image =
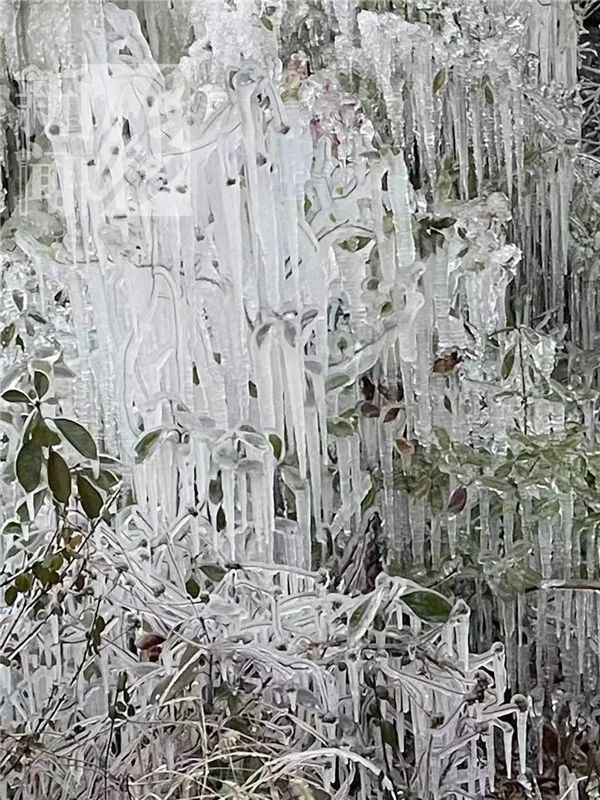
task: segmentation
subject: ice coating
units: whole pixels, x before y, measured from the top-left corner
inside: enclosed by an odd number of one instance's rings
[[[553,585],[579,575],[581,552],[572,487],[531,481],[516,496],[495,472],[516,446],[513,437],[564,437],[574,419],[551,392],[537,392],[543,379],[551,388],[558,340],[534,322],[547,313],[558,331],[569,323],[588,351],[596,346],[594,308],[565,320],[563,296],[584,307],[585,289],[569,272],[570,217],[580,116],[576,100],[577,24],[569,4],[465,0],[432,22],[424,3],[412,0],[401,15],[371,2],[311,3],[4,3],[2,56],[26,97],[26,119],[11,110],[8,91],[2,97],[10,128],[34,133],[60,205],[40,196],[35,168],[18,189],[29,203],[23,216],[10,196],[4,235],[6,317],[26,276],[77,377],[61,395],[61,413],[85,423],[107,454],[119,457],[134,500],[94,530],[95,594],[101,597],[108,641],[87,672],[87,645],[67,640],[58,659],[53,655],[63,635],[58,616],[19,646],[20,671],[1,665],[4,728],[41,713],[54,682],[74,694],[85,711],[85,735],[64,747],[81,761],[110,741],[108,717],[119,671],[126,670],[147,719],[184,688],[196,702],[213,689],[199,662],[214,657],[221,686],[232,686],[250,663],[257,688],[269,677],[268,703],[285,706],[315,737],[302,758],[315,759],[324,786],[341,798],[356,775],[381,798],[380,765],[407,747],[415,756],[414,788],[431,798],[492,787],[495,759],[524,774],[528,706],[505,697],[507,686],[528,690],[531,679],[524,642],[524,589],[501,601],[506,653],[492,644],[485,618],[460,600],[444,623],[422,618],[407,605],[409,578],[373,578],[370,559],[404,575],[464,555],[463,538],[474,535],[491,586],[518,561]],[[533,627],[537,641],[535,682],[544,683],[543,654],[572,651],[575,686],[586,658],[592,596],[567,590],[540,595]],[[168,743],[159,737],[141,746],[136,731],[124,725],[110,774],[122,781],[138,751],[132,796],[145,797],[162,764],[190,779],[207,768],[189,738]],[[133,621],[167,637],[160,665],[138,664],[126,647]],[[54,775],[32,774],[22,796],[76,797],[90,778],[75,767],[61,796]],[[373,669],[395,702],[380,702],[380,734],[364,712],[366,675]],[[93,626],[95,602],[66,595],[65,613]],[[204,588],[204,567],[217,576],[205,596],[188,590],[190,575]],[[51,525],[51,506],[28,527],[33,535]],[[581,401],[588,434],[594,430],[594,399]],[[19,567],[10,533],[2,541],[3,558]],[[54,309],[51,299],[60,287],[69,295],[68,311]],[[591,523],[584,536],[589,573],[596,533]],[[39,109],[38,80],[45,80],[54,101]],[[341,639],[327,655],[313,661],[311,648]],[[12,517],[14,487],[2,485],[2,498]],[[257,770],[247,790],[257,791],[270,777]],[[8,430],[7,454],[15,456],[19,431]],[[488,757],[484,766],[472,755],[483,741]],[[456,674],[439,665],[441,652],[457,665]],[[436,453],[437,464],[419,461],[423,451]],[[329,759],[343,765],[338,785]],[[376,753],[361,753],[363,742],[376,742]],[[26,20],[27,35],[15,34],[18,19]],[[506,299],[524,292],[520,308]],[[300,722],[287,744],[301,740]],[[73,724],[61,706],[61,725]]]

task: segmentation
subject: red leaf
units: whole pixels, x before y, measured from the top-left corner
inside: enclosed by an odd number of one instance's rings
[[[456,351],[446,356],[436,359],[433,366],[433,371],[437,373],[449,373],[453,372],[463,359]]]
[[[166,641],[165,637],[159,634],[153,633],[149,633],[141,636],[135,643],[138,650],[148,650],[161,645]]]
[[[370,418],[374,418],[379,417],[380,413],[380,408],[374,404],[368,402],[364,402],[361,407],[361,412],[364,417]]]
[[[464,509],[467,502],[468,495],[466,487],[459,487],[452,492],[449,500],[447,510],[451,514],[458,514]]]
[[[413,455],[415,451],[415,445],[410,441],[404,438],[398,438],[395,442],[397,449],[402,453],[406,455]]]
[[[400,410],[400,407],[391,407],[386,413],[383,420],[384,423],[390,422],[396,419]]]

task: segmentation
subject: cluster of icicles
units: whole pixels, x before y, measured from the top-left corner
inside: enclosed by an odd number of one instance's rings
[[[21,650],[21,672],[0,666],[3,729],[42,714],[53,684],[73,684],[81,730],[52,752],[72,762],[65,772],[42,758],[19,788],[4,773],[5,795],[24,798],[94,796],[86,761],[104,762],[112,778],[96,791],[120,793],[114,781],[128,779],[135,800],[178,789],[207,798],[207,753],[193,753],[195,737],[178,727],[178,739],[141,737],[135,726],[120,725],[120,754],[112,755],[109,712],[119,670],[129,672],[141,719],[179,721],[173,700],[185,691],[192,709],[207,692],[205,658],[215,658],[223,685],[270,676],[265,702],[290,707],[299,724],[284,744],[290,750],[313,736],[304,756],[276,759],[247,785],[247,797],[279,776],[300,772],[341,799],[359,772],[361,797],[394,791],[378,774],[410,742],[414,787],[430,798],[494,789],[496,727],[501,731],[505,774],[524,773],[527,700],[503,703],[507,683],[502,645],[480,656],[468,652],[468,608],[459,602],[444,625],[425,624],[403,598],[416,590],[410,582],[382,576],[366,595],[348,596],[329,586],[328,572],[312,573],[316,555],[332,541],[340,552],[362,538],[375,511],[380,513],[391,559],[408,552],[414,564],[433,563],[454,550],[463,517],[438,514],[394,486],[397,439],[431,445],[440,427],[455,441],[503,451],[521,404],[497,400],[501,371],[485,355],[486,336],[506,326],[505,294],[521,260],[520,281],[532,282],[537,269],[547,277],[546,307],[530,306],[531,317],[562,303],[568,244],[569,175],[577,122],[565,98],[576,83],[576,29],[569,3],[505,3],[511,24],[480,0],[463,1],[435,30],[413,0],[406,15],[357,9],[353,0],[323,2],[322,12],[336,34],[329,67],[310,76],[303,52],[284,65],[278,59],[278,31],[312,12],[293,0],[289,6],[242,2],[174,5],[171,16],[151,2],[138,4],[145,21],[113,5],[71,6],[65,58],[71,70],[56,71],[42,33],[59,4],[34,10],[26,47],[5,27],[5,50],[11,72],[21,78],[27,104],[19,124],[43,142],[56,186],[55,209],[66,227],[63,242],[47,247],[21,220],[11,241],[40,279],[62,282],[70,298],[78,378],[64,410],[90,427],[108,453],[121,455],[136,500],[95,532],[95,592],[108,623],[94,672],[77,670],[87,645],[64,641],[58,616]],[[531,524],[532,563],[553,577],[552,549],[571,537],[572,498],[566,495],[561,522]],[[379,128],[337,78],[355,71],[370,77],[382,96],[394,143],[382,143]],[[132,624],[166,637],[159,664],[137,664],[127,648]],[[425,216],[455,219],[430,255],[415,252],[414,221]],[[562,405],[544,400],[532,410],[532,431],[562,433]],[[376,733],[362,689],[370,673],[380,690],[380,726],[392,719],[395,743]],[[507,501],[503,520],[480,534],[498,550],[513,536],[516,509]],[[466,348],[471,355],[460,376],[431,371],[435,357]],[[231,565],[205,596],[189,598],[189,576],[204,589],[201,564]],[[517,615],[517,602],[507,604],[505,622],[511,679],[516,675]],[[25,218],[46,213],[32,161]],[[359,378],[370,374],[381,414],[363,414]],[[24,68],[34,66],[54,100],[43,112]],[[583,643],[592,600],[585,597],[568,608]],[[441,155],[453,156],[460,196],[445,195]],[[551,370],[552,344],[542,343],[530,353],[544,375]],[[66,598],[64,616],[93,624],[95,598],[84,615]],[[191,26],[195,40],[183,57],[172,55]],[[525,171],[526,149],[540,153],[538,167]],[[52,315],[52,297],[41,292],[42,312]],[[422,178],[418,192],[410,183],[408,167]],[[537,621],[540,644],[547,634],[542,613]],[[490,489],[480,488],[479,504],[486,508]],[[381,487],[365,514],[365,502],[376,485]],[[513,730],[519,746],[516,766],[512,759]]]

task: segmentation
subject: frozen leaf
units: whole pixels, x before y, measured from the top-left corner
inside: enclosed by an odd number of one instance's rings
[[[223,497],[222,485],[220,479],[214,479],[209,482],[209,499],[211,503],[215,505],[219,505],[222,501]]]
[[[452,493],[448,502],[447,510],[449,514],[454,515],[460,513],[465,508],[468,497],[467,489],[464,487],[457,487]]]
[[[144,634],[137,639],[135,643],[137,650],[144,651],[154,648],[163,644],[166,640],[164,636],[154,632]]]
[[[32,575],[28,573],[24,573],[17,576],[14,581],[14,586],[17,591],[21,593],[25,593],[29,591],[32,587],[33,579]]]
[[[462,357],[456,352],[454,352],[449,355],[436,359],[433,366],[433,371],[437,373],[449,373],[454,372],[456,368],[462,361]]]
[[[97,451],[95,442],[87,430],[81,425],[72,420],[64,418],[56,418],[52,420],[63,437],[82,455],[86,458],[93,460],[97,460]]]
[[[432,89],[433,94],[435,94],[443,88],[446,82],[447,74],[445,68],[441,68],[437,73],[434,78],[433,82]]]
[[[166,432],[165,428],[158,428],[144,434],[137,442],[135,448],[136,457],[139,462],[144,460],[154,451]]]
[[[56,501],[63,504],[67,503],[71,492],[71,474],[68,466],[60,454],[51,449],[48,458],[48,482],[53,495]]]
[[[438,427],[435,430],[435,434],[438,441],[442,450],[448,452],[451,448],[451,440],[449,435],[445,429],[446,428]]]
[[[15,602],[18,596],[18,592],[15,586],[9,586],[5,592],[4,599],[7,606],[12,606]]]
[[[53,447],[61,444],[61,440],[59,436],[48,427],[38,410],[36,409],[31,416],[24,433],[24,439],[43,447]]]
[[[379,407],[372,403],[366,402],[361,405],[361,412],[364,417],[369,418],[376,418],[380,416],[381,411]]]
[[[395,444],[399,452],[405,455],[413,455],[415,452],[415,445],[410,441],[404,438],[396,439]]]
[[[358,236],[355,236],[343,241],[339,244],[340,248],[346,251],[352,252],[356,252],[362,249],[373,240],[372,237]]]
[[[42,461],[42,452],[40,446],[31,442],[25,442],[20,449],[17,455],[15,468],[17,477],[21,485],[27,492],[31,492],[35,490],[39,484]]]
[[[276,460],[280,462],[283,452],[283,443],[280,437],[276,434],[269,434],[269,441],[273,450],[274,455]]]
[[[303,688],[298,688],[296,691],[296,700],[299,705],[310,708],[317,709],[320,707],[319,702],[313,692]]]
[[[77,487],[81,504],[86,515],[91,519],[95,519],[99,517],[103,505],[103,501],[102,497],[98,491],[87,478],[80,474],[77,477]]]
[[[385,415],[382,422],[386,423],[394,421],[397,417],[399,413],[400,409],[399,407],[392,407],[386,411]]]
[[[25,296],[24,292],[18,290],[14,290],[12,294],[13,300],[17,308],[20,312],[23,311],[24,306]]]
[[[329,420],[327,423],[327,428],[329,433],[335,436],[342,437],[353,435],[355,431],[354,427],[350,421],[341,418],[336,419],[338,420]]]
[[[9,345],[13,338],[15,334],[16,330],[14,323],[10,323],[9,325],[5,326],[0,334],[0,343],[4,349]]]
[[[452,607],[450,602],[436,593],[424,591],[415,591],[402,597],[403,600],[416,615],[425,620],[433,622],[444,622],[448,619]]]
[[[19,403],[30,404],[33,402],[23,391],[15,389],[9,389],[2,394],[2,398],[7,402],[12,403]]]
[[[50,383],[48,377],[45,373],[38,371],[34,371],[34,386],[37,394],[40,399],[44,398],[48,392]]]
[[[22,528],[21,523],[17,520],[9,520],[5,522],[2,528],[2,534],[22,535]]]
[[[329,391],[345,386],[351,383],[352,379],[347,374],[343,373],[338,373],[332,374],[326,379],[326,390]]]
[[[190,577],[186,582],[185,587],[188,594],[192,599],[196,599],[200,593],[200,587],[194,578]]]
[[[201,564],[200,567],[201,570],[212,583],[216,584],[220,582],[226,574],[227,570],[223,566],[216,564]]]
[[[398,738],[396,729],[392,722],[385,720],[381,720],[381,733],[384,743],[394,749],[398,749]]]
[[[515,351],[513,347],[505,356],[502,363],[501,374],[502,379],[505,380],[509,377],[512,371],[515,359]]]

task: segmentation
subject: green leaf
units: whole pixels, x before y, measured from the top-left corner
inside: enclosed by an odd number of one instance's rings
[[[524,565],[519,565],[505,571],[504,578],[507,585],[515,592],[524,592],[541,587],[543,579],[541,575],[532,569]]]
[[[48,570],[53,571],[57,571],[63,566],[64,560],[63,556],[59,553],[51,553],[44,558],[42,565]]]
[[[35,444],[44,447],[50,447],[60,445],[61,441],[60,437],[47,426],[39,411],[36,410],[31,417],[24,433],[24,440],[33,442]]]
[[[44,373],[40,371],[34,371],[34,385],[38,398],[42,399],[48,392],[50,384],[48,376]]]
[[[503,360],[501,370],[501,376],[503,380],[506,380],[510,375],[512,371],[515,359],[515,349],[513,348],[508,351]]]
[[[77,475],[77,487],[82,507],[89,519],[94,519],[99,517],[103,502],[102,496],[100,494],[87,478],[82,475]]]
[[[46,585],[49,581],[50,571],[40,562],[36,562],[32,568],[32,572],[35,577],[42,585]]]
[[[330,391],[341,387],[350,384],[352,380],[349,375],[343,373],[339,373],[330,375],[326,380],[325,386],[327,391]]]
[[[434,432],[442,450],[445,451],[449,451],[451,448],[451,442],[450,437],[446,430],[442,427],[436,427]]]
[[[280,437],[276,434],[272,433],[273,434],[269,434],[269,441],[273,449],[274,456],[277,461],[280,461],[283,451],[283,443]]]
[[[418,616],[423,619],[434,622],[444,622],[448,619],[451,609],[451,604],[444,598],[435,593],[424,591],[416,591],[401,598],[408,607]]]
[[[397,732],[395,727],[390,721],[386,720],[381,720],[381,733],[384,743],[395,749],[399,748],[398,747],[398,741]]]
[[[224,567],[218,564],[201,564],[200,567],[201,571],[206,575],[208,579],[214,583],[218,583],[222,580],[225,575],[227,571]]]
[[[433,94],[435,94],[444,87],[447,77],[447,73],[445,68],[441,68],[435,76],[433,81],[432,90]]]
[[[31,588],[33,581],[32,575],[28,573],[23,574],[19,575],[15,578],[14,585],[15,588],[18,592],[23,593],[28,592]]]
[[[4,597],[6,605],[12,606],[16,600],[18,595],[17,589],[13,586],[9,586],[6,591]]]
[[[353,425],[347,420],[339,418],[338,420],[331,420],[327,422],[327,429],[330,434],[340,437],[348,436],[354,434],[355,430]]]
[[[16,458],[16,475],[21,485],[27,492],[31,492],[35,490],[39,484],[42,460],[42,452],[40,447],[32,442],[25,442],[20,449]]]
[[[22,535],[22,528],[21,523],[17,520],[9,520],[5,522],[2,528],[2,534]]]
[[[96,460],[98,455],[96,445],[92,437],[86,429],[81,425],[69,419],[63,418],[57,418],[52,420],[64,438],[83,456],[91,460]]]
[[[33,521],[37,515],[46,497],[47,491],[46,487],[44,487],[33,494],[33,510],[34,514],[31,518],[27,505],[27,501],[25,500],[18,505],[16,513],[22,523],[29,523]]]
[[[185,587],[188,594],[192,599],[196,599],[200,593],[200,588],[198,584],[194,578],[190,577],[186,582]]]
[[[7,402],[12,403],[22,403],[31,404],[32,402],[30,397],[20,390],[14,389],[9,389],[2,394],[2,398]]]
[[[11,342],[16,330],[14,323],[11,323],[5,327],[0,334],[0,343],[5,349]]]
[[[488,105],[494,105],[494,96],[491,88],[489,84],[485,82],[484,88],[484,92],[485,100]]]
[[[209,499],[212,504],[217,505],[221,503],[223,498],[223,494],[221,482],[219,478],[213,479],[209,482]]]
[[[47,576],[49,585],[55,585],[59,583],[60,581],[60,576],[58,572],[54,570],[49,570]]]
[[[361,236],[353,236],[346,240],[342,241],[339,245],[341,249],[350,252],[356,252],[367,246],[373,239],[373,237]]]
[[[501,479],[505,479],[512,473],[513,463],[504,463],[497,468],[494,473],[494,477]]]
[[[135,451],[138,462],[140,462],[147,458],[154,449],[165,432],[165,428],[159,428],[145,433],[138,441],[135,446]]]
[[[83,468],[80,471],[86,478],[98,488],[108,492],[118,483],[119,479],[113,472],[101,468],[97,478],[91,469]]]
[[[24,300],[25,296],[23,292],[18,290],[13,290],[12,294],[13,300],[17,308],[20,312],[23,311],[24,304]]]
[[[430,227],[437,231],[449,228],[453,226],[456,222],[456,218],[449,216],[448,217],[434,218],[429,221]]]
[[[272,323],[266,323],[256,330],[256,341],[258,346],[260,347],[264,341],[267,335],[272,327]]]
[[[365,613],[367,609],[366,607],[366,603],[363,602],[353,611],[348,622],[348,628],[349,632],[354,632],[359,628]]]
[[[248,391],[250,396],[254,398],[258,398],[258,393],[256,385],[253,381],[249,381],[248,384]]]
[[[261,22],[264,27],[269,31],[272,32],[273,30],[273,24],[271,20],[265,15],[264,14],[261,18]]]
[[[48,461],[48,482],[53,495],[57,502],[64,504],[68,502],[71,491],[71,474],[68,466],[63,457],[53,450],[50,450]]]
[[[361,502],[361,514],[363,514],[372,506],[373,506],[377,498],[377,489],[372,483],[369,489],[363,498]]]

